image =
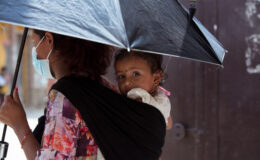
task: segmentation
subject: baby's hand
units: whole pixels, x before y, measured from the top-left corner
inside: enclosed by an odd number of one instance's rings
[[[168,117],[168,123],[166,127],[167,130],[170,130],[171,129],[173,124],[172,119],[171,117]]]
[[[127,97],[132,99],[137,100],[144,103],[148,103],[149,105],[151,95],[145,90],[141,88],[135,88],[131,89],[127,94]]]

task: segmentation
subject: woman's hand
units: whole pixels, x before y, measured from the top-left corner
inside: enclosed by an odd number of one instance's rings
[[[6,124],[12,128],[13,128],[20,142],[24,141],[23,149],[25,153],[28,160],[34,160],[36,156],[37,150],[41,149],[40,148],[40,145],[32,133],[28,135],[27,136],[25,140],[24,138],[26,134],[31,132],[30,129],[29,125],[27,121],[25,112],[19,97],[18,93],[18,89],[16,89],[13,94],[13,99],[11,96],[7,96],[6,95],[4,104],[0,107],[0,121]]]
[[[25,112],[19,97],[18,93],[18,89],[16,88],[13,94],[13,98],[10,96],[6,96],[3,104],[0,108],[0,121],[6,124],[15,130],[23,129],[28,127],[28,123],[27,121]]]

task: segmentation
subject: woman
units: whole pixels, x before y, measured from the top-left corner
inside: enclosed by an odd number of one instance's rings
[[[66,157],[80,157],[84,159],[83,157],[94,158],[96,154],[97,146],[94,141],[92,136],[80,115],[66,97],[57,91],[51,90],[48,97],[53,99],[49,100],[47,108],[47,120],[42,148],[33,135],[29,127],[24,110],[18,95],[18,89],[16,89],[12,98],[8,96],[5,103],[1,108],[0,116],[0,120],[13,128],[21,143],[27,159],[35,159],[37,151],[39,151],[36,159],[47,159],[58,158],[63,159]],[[46,78],[54,77],[58,80],[63,77],[72,74],[78,74],[90,77],[109,87],[109,85],[101,78],[110,62],[111,57],[109,53],[109,48],[103,45],[82,40],[41,31],[33,30],[32,38],[35,46],[33,49],[33,56],[35,69]],[[74,139],[68,136],[66,132],[72,132],[74,128],[73,127],[67,128],[69,126],[77,126],[81,124],[80,130],[84,132],[78,133],[71,133],[71,136],[76,136],[77,140]],[[83,143],[75,152],[76,144],[73,143],[86,140],[90,143]],[[69,112],[75,112],[75,115],[65,115]],[[61,106],[58,108],[53,108],[54,105]],[[48,137],[54,137],[50,142]],[[85,152],[80,153],[80,150],[87,150]],[[52,113],[58,110],[61,113]],[[43,65],[36,62],[40,60]],[[76,117],[78,118],[71,119],[71,117]],[[57,127],[52,127],[51,125],[55,125]],[[87,54],[89,53],[96,53],[94,54]]]
[[[36,70],[47,79],[53,77],[58,80],[52,87],[49,93],[49,98],[46,110],[46,118],[44,126],[44,133],[40,144],[30,130],[23,107],[19,99],[17,88],[12,98],[7,96],[6,101],[0,110],[0,121],[8,125],[13,128],[21,143],[23,149],[26,155],[29,160],[35,159],[39,160],[54,159],[91,159],[96,160],[97,148],[99,147],[106,160],[131,160],[135,159],[158,160],[164,142],[165,130],[165,122],[163,117],[159,111],[145,104],[126,98],[115,92],[115,88],[101,77],[104,73],[110,62],[109,48],[100,44],[56,34],[34,30],[33,33],[33,38],[35,45],[33,49],[33,63]]]

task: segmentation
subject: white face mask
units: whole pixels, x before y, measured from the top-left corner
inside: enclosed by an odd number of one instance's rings
[[[37,47],[38,47],[45,37],[46,36],[44,36],[35,47],[32,48],[32,62],[35,69],[40,75],[47,79],[54,79],[54,78],[51,73],[49,65],[49,57],[52,52],[52,48],[48,54],[47,58],[45,59],[37,59],[37,50],[36,52]]]

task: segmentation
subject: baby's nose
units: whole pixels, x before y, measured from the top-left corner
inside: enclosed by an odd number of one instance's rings
[[[124,84],[126,86],[130,86],[132,83],[131,79],[127,78],[129,79],[125,79]]]
[[[124,87],[127,92],[132,88],[132,81],[130,79],[126,79],[124,83]]]

